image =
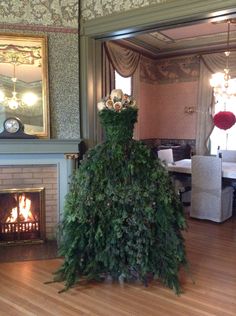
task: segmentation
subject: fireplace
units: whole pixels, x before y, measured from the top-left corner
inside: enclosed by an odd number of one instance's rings
[[[6,193],[12,193],[7,189],[16,188],[21,190],[22,192],[24,188],[37,188],[44,187],[44,192],[42,193],[43,205],[41,208],[40,223],[40,233],[36,231],[30,237],[24,236],[22,232],[13,238],[7,230],[11,228],[13,233],[17,235],[17,231],[21,223],[17,224],[17,228],[13,225],[9,225],[3,230],[2,225],[10,223],[2,223],[2,208],[0,208],[0,244],[10,244],[9,240],[31,240],[35,241],[49,240],[47,241],[56,240],[60,242],[60,233],[58,229],[58,225],[61,221],[63,217],[64,211],[65,196],[69,191],[71,175],[77,167],[77,160],[80,152],[79,148],[80,144],[80,140],[25,139],[6,139],[0,140],[0,202],[2,201],[1,194]]]
[[[45,219],[44,186],[39,188],[30,188],[8,189],[0,190],[0,244],[6,244],[24,243],[33,242],[43,242],[45,239]]]

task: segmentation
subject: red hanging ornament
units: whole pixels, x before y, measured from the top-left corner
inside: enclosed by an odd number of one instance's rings
[[[226,130],[230,128],[234,125],[236,121],[236,117],[235,116],[232,112],[228,111],[220,111],[215,115],[213,119],[214,123],[214,125],[221,129],[222,129]]]

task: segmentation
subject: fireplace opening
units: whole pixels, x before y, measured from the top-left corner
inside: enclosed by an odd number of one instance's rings
[[[0,243],[5,244],[23,243],[32,242],[43,242],[45,239],[45,216],[44,193],[44,188],[13,189],[0,190]]]

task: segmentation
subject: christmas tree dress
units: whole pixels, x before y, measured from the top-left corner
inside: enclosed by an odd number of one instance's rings
[[[168,173],[162,164],[143,143],[132,139],[134,125],[137,119],[138,110],[133,99],[123,94],[121,90],[113,90],[110,96],[98,104],[99,116],[106,135],[106,141],[89,150],[85,156],[79,168],[73,176],[69,192],[66,198],[64,218],[61,226],[62,242],[60,253],[64,258],[64,262],[56,273],[55,280],[64,280],[67,289],[81,279],[96,280],[108,276],[115,280],[121,278],[128,281],[138,279],[146,283],[150,276],[161,281],[178,293],[180,288],[178,273],[181,266],[186,264],[184,241],[181,233],[186,224],[182,207],[175,193]]]

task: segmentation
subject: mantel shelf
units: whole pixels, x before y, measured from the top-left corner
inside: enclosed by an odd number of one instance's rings
[[[58,154],[75,153],[79,153],[79,146],[82,142],[80,139],[76,140],[58,140],[50,139],[52,140],[40,139],[0,139],[0,155],[3,154]]]

